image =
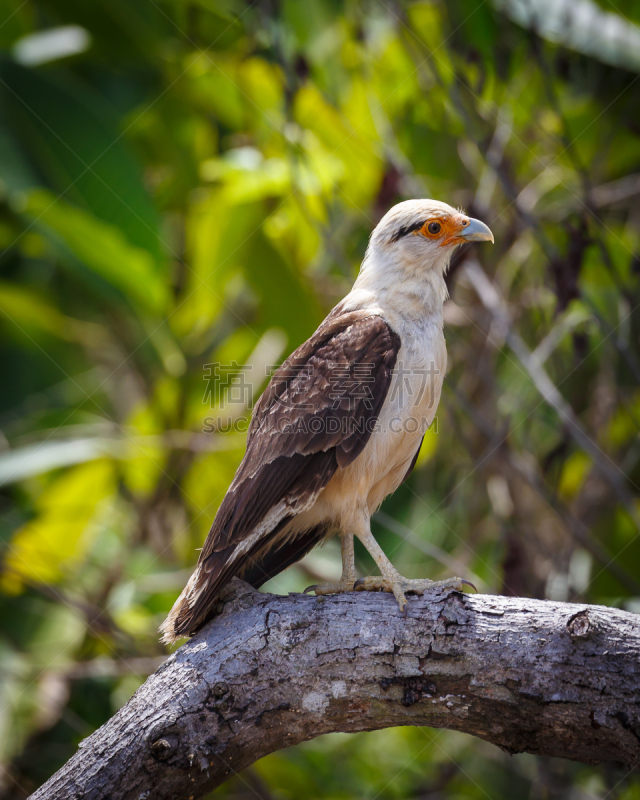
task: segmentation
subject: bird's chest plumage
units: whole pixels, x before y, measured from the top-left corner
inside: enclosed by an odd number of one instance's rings
[[[388,395],[381,411],[376,431],[362,454],[361,470],[370,476],[370,505],[377,507],[387,494],[394,491],[404,478],[426,431],[432,423],[438,407],[446,366],[446,347],[441,328],[435,324],[405,329],[401,335],[402,342]]]
[[[407,473],[420,445],[423,436],[435,417],[446,369],[446,345],[440,324],[404,325],[399,331],[401,345],[394,369],[390,387],[379,415],[375,429],[362,453],[345,469],[337,471],[319,499],[318,512],[326,513],[338,523],[345,524],[345,517],[354,512],[354,504],[366,504],[370,513],[378,507],[384,498],[398,487]]]

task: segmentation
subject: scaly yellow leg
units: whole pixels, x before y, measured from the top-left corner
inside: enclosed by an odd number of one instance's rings
[[[358,580],[355,585],[356,591],[385,591],[393,593],[399,605],[401,612],[405,612],[407,605],[406,593],[422,594],[426,589],[437,588],[461,591],[464,584],[474,587],[469,581],[456,577],[441,581],[433,581],[426,579],[409,579],[402,577],[389,560],[371,533],[369,522],[368,520],[355,532],[358,537],[375,561],[382,574],[382,577],[368,577]]]
[[[307,587],[305,593],[314,591],[316,595],[338,594],[353,591],[356,580],[354,548],[353,533],[341,533],[340,537],[341,541],[342,571],[342,575],[340,580],[336,582],[329,582]]]

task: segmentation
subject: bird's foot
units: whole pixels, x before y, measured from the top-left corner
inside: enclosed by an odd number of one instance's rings
[[[304,591],[304,593],[314,592],[317,596],[322,595],[327,595],[345,593],[354,591],[354,580],[342,579],[340,581],[323,583],[307,587]]]
[[[393,593],[399,605],[401,612],[406,613],[407,601],[405,594],[415,594],[422,595],[426,590],[436,589],[461,591],[464,585],[470,586],[477,592],[476,586],[466,580],[456,577],[440,581],[434,581],[427,579],[408,579],[399,575],[392,580],[388,580],[381,576],[369,576],[356,581],[354,587],[355,591],[381,591]]]

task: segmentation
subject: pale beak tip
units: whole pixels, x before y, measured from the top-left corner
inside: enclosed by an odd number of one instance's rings
[[[492,232],[488,226],[479,220],[473,218],[469,218],[469,223],[463,230],[460,235],[460,237],[468,241],[489,241],[494,244],[494,237]]]

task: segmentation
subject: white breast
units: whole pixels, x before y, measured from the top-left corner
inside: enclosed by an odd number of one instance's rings
[[[353,515],[360,508],[366,507],[371,515],[388,494],[392,493],[402,482],[417,451],[423,436],[435,417],[446,369],[446,348],[441,326],[439,323],[401,326],[394,320],[401,344],[390,387],[379,417],[377,426],[360,456],[344,470],[339,469],[319,496],[313,508],[303,514],[298,522],[303,527],[322,520],[332,519],[336,528],[349,529]]]
[[[377,508],[385,497],[399,486],[406,474],[426,431],[432,423],[438,407],[446,366],[446,346],[441,328],[437,325],[410,326],[400,333],[402,344],[394,371],[390,388],[379,418],[379,429],[372,436],[361,456],[351,467],[353,471],[367,477],[368,484],[367,503],[371,512]]]

